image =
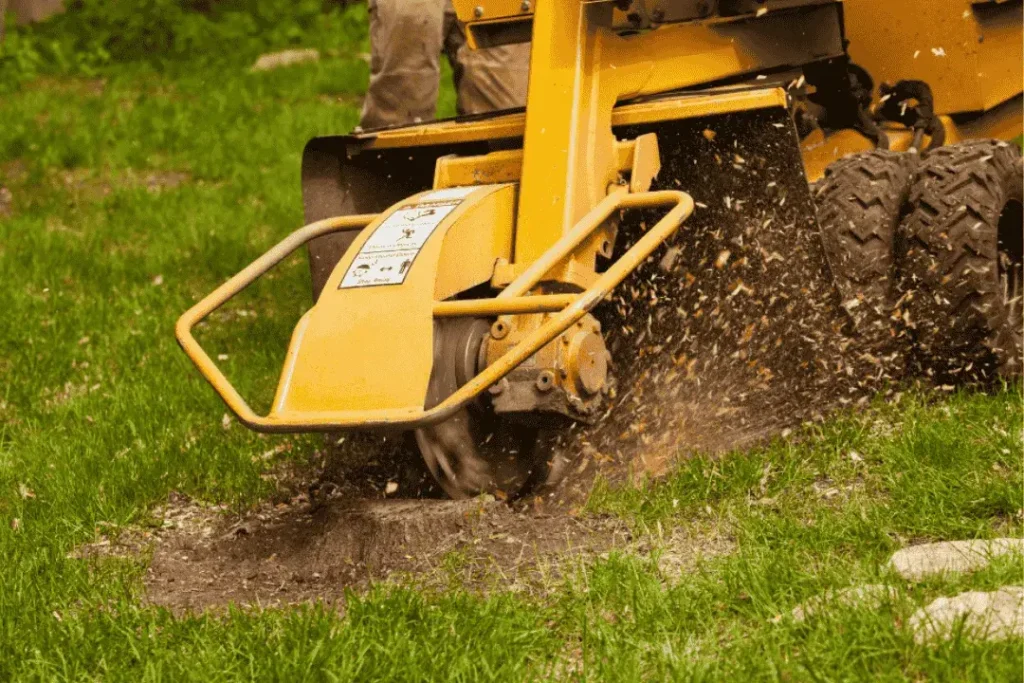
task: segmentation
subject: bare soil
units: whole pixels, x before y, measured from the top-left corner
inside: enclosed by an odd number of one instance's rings
[[[333,436],[307,472],[295,467],[278,477],[279,488],[292,493],[243,516],[225,514],[223,508],[207,508],[179,496],[156,512],[166,521],[157,531],[122,534],[112,540],[104,539],[79,552],[79,556],[154,554],[146,576],[147,600],[178,612],[200,611],[229,604],[274,606],[316,601],[343,608],[346,591],[394,578],[424,586],[445,587],[455,582],[474,591],[509,590],[543,594],[582,563],[618,549],[647,556],[656,552],[659,566],[669,583],[692,569],[700,558],[730,553],[734,543],[725,530],[700,527],[676,529],[664,538],[636,537],[622,520],[578,513],[597,476],[627,485],[667,472],[674,460],[665,455],[629,463],[579,452],[567,477],[555,491],[510,503],[489,496],[460,502],[443,499],[410,442],[401,438],[348,437],[339,445]],[[747,443],[755,436],[744,432],[723,443],[732,446]]]
[[[68,170],[48,170],[41,180],[48,188],[66,193],[70,201],[76,203],[102,201],[117,190],[141,188],[152,194],[173,190],[192,181],[188,173],[170,170],[129,170],[113,174],[108,170],[96,170],[77,168]],[[22,160],[0,163],[0,218],[14,215],[20,203],[24,204],[27,197],[38,190],[39,183],[30,179],[30,170]],[[48,221],[48,229],[69,232],[75,232],[65,226],[60,226],[58,221]]]
[[[172,533],[158,541],[147,577],[148,601],[180,611],[194,611],[229,603],[271,606],[314,600],[342,607],[346,590],[365,588],[372,582],[400,575],[425,584],[447,585],[452,579],[483,590],[493,585],[520,590],[540,590],[574,558],[594,555],[630,543],[630,533],[619,521],[581,518],[531,509],[516,510],[496,500],[457,501],[400,499],[363,499],[315,505],[303,503],[269,514],[258,514],[241,520],[223,518],[211,526],[212,533]]]

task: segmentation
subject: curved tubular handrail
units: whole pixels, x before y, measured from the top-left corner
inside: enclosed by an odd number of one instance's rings
[[[508,287],[494,299],[437,303],[434,313],[444,317],[473,315],[484,309],[494,315],[555,308],[556,303],[564,306],[515,346],[444,400],[431,409],[316,412],[292,416],[276,415],[261,417],[252,410],[191,335],[192,327],[302,245],[314,238],[337,231],[366,226],[374,216],[358,216],[330,219],[309,225],[292,234],[188,311],[178,322],[176,330],[179,343],[205,377],[244,424],[257,431],[278,432],[387,428],[413,429],[443,422],[587,314],[632,272],[692,214],[694,202],[687,193],[665,190],[632,194],[616,192],[601,202],[549,251],[565,256],[586,239],[616,210],[671,206],[670,210],[581,294],[556,298],[523,296],[524,291],[517,292],[525,283],[528,289],[559,261],[546,254],[514,281],[511,295],[506,295]]]
[[[338,232],[363,229],[375,219],[377,215],[351,215],[324,219],[307,225],[292,233],[196,304],[180,317],[176,324],[175,333],[179,344],[206,379],[243,423],[255,429],[263,419],[255,413],[192,335],[192,328],[302,246],[316,238]]]
[[[471,317],[497,317],[503,315],[557,312],[574,302],[579,296],[575,294],[541,294],[504,299],[492,298],[443,301],[436,302],[433,309],[434,318]]]

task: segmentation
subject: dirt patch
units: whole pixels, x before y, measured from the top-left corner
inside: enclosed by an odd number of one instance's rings
[[[481,592],[496,589],[533,593],[549,591],[555,582],[581,563],[618,548],[650,553],[658,544],[634,539],[622,520],[579,516],[575,509],[552,496],[510,503],[487,496],[467,501],[448,501],[432,480],[409,438],[365,435],[330,436],[308,465],[291,465],[271,474],[280,493],[243,517],[175,498],[155,513],[168,521],[157,529],[105,537],[75,556],[130,555],[152,550],[152,561],[145,580],[149,602],[183,612],[234,604],[282,605],[318,600],[341,606],[347,589],[364,589],[374,582],[392,579],[438,588],[456,584]],[[588,479],[577,474],[560,494]]]
[[[213,525],[160,534],[146,578],[149,602],[182,612],[200,610],[229,603],[274,606],[314,600],[341,606],[346,589],[367,587],[371,582],[400,577],[429,585],[448,585],[452,580],[483,590],[497,585],[503,589],[541,591],[561,574],[566,564],[616,548],[625,548],[632,540],[622,522],[606,519],[584,519],[534,508],[515,509],[500,501],[481,499],[466,501],[395,499],[333,501],[318,505],[299,495],[294,505],[271,507],[245,518],[222,518]]]
[[[74,202],[93,202],[100,201],[119,190],[140,188],[154,194],[175,189],[191,181],[191,176],[185,172],[169,170],[129,170],[117,171],[74,168],[70,169],[47,169],[42,177],[42,183],[51,189],[66,192]],[[17,159],[0,165],[0,216],[10,215],[16,207],[16,197],[24,203],[26,197],[37,191],[40,184],[33,177],[30,167],[23,160]]]
[[[97,78],[93,79],[69,79],[46,77],[41,77],[32,80],[23,86],[25,90],[52,93],[65,93],[70,95],[94,97],[100,97],[106,89],[106,80]]]
[[[674,529],[666,539],[640,541],[648,547],[641,549],[642,554],[651,554],[656,560],[658,569],[663,579],[669,584],[678,583],[703,560],[733,554],[736,549],[736,540],[718,527],[703,528],[696,525]]]
[[[222,507],[205,507],[178,496],[159,510],[168,516],[160,527],[140,532],[124,532],[77,550],[73,557],[137,556],[152,550],[152,560],[145,579],[148,602],[181,613],[218,609],[230,604],[269,607],[317,601],[343,609],[347,590],[366,590],[371,584],[391,580],[424,588],[441,589],[457,586],[482,594],[497,591],[536,595],[549,594],[576,572],[616,551],[653,560],[667,586],[680,582],[703,561],[735,552],[736,542],[721,526],[699,522],[653,535],[635,536],[623,521],[612,517],[579,516],[538,501],[516,507],[487,497],[467,501],[365,498],[319,501],[301,493],[287,503],[267,504],[248,516],[226,515]]]
[[[159,522],[150,527],[120,527],[107,523],[100,523],[98,537],[96,541],[76,547],[67,557],[74,559],[135,558],[157,545],[175,536],[186,535],[202,539],[209,537],[224,519],[227,506],[223,505],[204,506],[176,493],[170,496],[168,502],[154,509],[152,517]]]
[[[175,171],[139,171],[129,170],[122,173],[112,174],[83,169],[75,169],[57,172],[51,179],[52,183],[62,188],[79,201],[98,201],[112,194],[115,190],[141,188],[155,194],[167,190],[174,189],[189,181],[190,177],[187,173]]]
[[[13,194],[4,186],[0,185],[0,219],[10,215],[13,202]]]

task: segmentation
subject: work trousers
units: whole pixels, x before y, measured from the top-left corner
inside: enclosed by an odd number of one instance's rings
[[[449,0],[368,0],[371,48],[371,77],[362,112],[361,123],[362,128],[373,128],[432,120],[435,116],[440,78],[440,55],[446,54],[453,68],[458,114],[473,114],[525,105],[529,67],[530,44],[516,44],[476,50],[470,49]]]

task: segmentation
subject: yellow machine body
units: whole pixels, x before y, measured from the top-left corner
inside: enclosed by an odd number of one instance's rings
[[[272,410],[267,416],[256,416],[192,338],[191,326],[257,276],[254,270],[212,294],[179,322],[178,339],[240,418],[253,429],[284,431],[421,426],[441,421],[579,321],[676,229],[694,207],[691,198],[680,192],[646,192],[660,165],[656,138],[617,141],[612,126],[787,106],[787,97],[781,89],[743,87],[617,107],[621,102],[744,75],[842,55],[839,2],[816,0],[780,3],[803,12],[748,13],[728,21],[675,23],[631,35],[620,35],[614,5],[573,0],[543,3],[529,14],[534,42],[527,112],[474,123],[433,124],[376,133],[351,141],[363,153],[374,149],[424,147],[444,143],[521,137],[521,149],[461,157],[435,159],[434,192],[465,195],[416,254],[407,278],[377,286],[345,287],[351,268],[392,218],[430,201],[431,193],[413,195],[381,210],[347,246],[322,285],[318,301],[296,327]],[[508,316],[511,326],[518,320],[533,331],[444,404],[426,410],[433,344],[432,319],[471,315]],[[617,221],[608,219],[622,210],[659,206],[671,210],[610,268],[598,272],[598,256],[610,257]],[[492,299],[445,303],[488,280],[496,293]],[[296,244],[285,241],[267,262],[283,259]],[[557,313],[541,326],[527,320],[538,313]],[[463,185],[489,184],[467,194]]]
[[[947,145],[968,139],[989,138],[1012,140],[1024,133],[1024,112],[1021,95],[1024,90],[1024,39],[1022,35],[1022,2],[1013,0],[843,0],[844,28],[851,60],[866,70],[878,84],[910,79],[927,82],[935,98],[935,109],[945,128]],[[803,147],[808,178],[818,179],[828,164],[849,153],[871,149],[874,143],[848,128],[825,135],[820,131],[804,140]],[[911,133],[897,128],[890,131],[893,149],[903,151],[911,147]]]
[[[864,68],[879,82],[895,82],[902,79],[915,79],[929,83],[934,94],[937,113],[947,115],[976,113],[991,110],[1020,94],[1024,80],[1024,53],[1022,49],[1022,11],[1020,3],[1004,0],[900,0],[894,3],[883,0],[844,0],[845,28],[851,59]]]
[[[871,146],[863,134],[850,130],[817,131],[800,142],[790,114],[804,65],[842,63],[848,53],[880,81],[914,77],[931,82],[949,136],[1020,134],[1021,52],[1020,2],[837,0],[637,0],[632,3],[586,0],[454,0],[472,45],[533,39],[527,110],[313,140],[305,153],[306,212],[311,222],[197,305],[178,322],[177,334],[182,346],[240,419],[255,430],[276,431],[418,428],[439,424],[526,368],[546,376],[536,359],[565,355],[537,353],[561,339],[571,349],[573,325],[597,330],[589,314],[678,230],[695,208],[690,193],[661,184],[651,189],[670,157],[678,170],[687,161],[686,140],[713,140],[732,118],[756,113],[764,122],[743,124],[758,144],[800,154],[813,180],[834,157]],[[271,413],[256,416],[192,336],[193,326],[300,246],[310,242],[316,302],[295,329]],[[494,344],[479,372],[448,397],[430,398],[440,320],[475,317],[505,326],[492,337],[516,339],[516,344]],[[573,407],[597,400],[574,387],[569,372],[594,360],[580,357],[551,368]],[[624,245],[618,233],[623,215],[642,212],[647,227],[636,240]],[[802,169],[790,169],[803,189],[785,210],[814,220]],[[707,156],[724,173],[747,162],[738,151]],[[912,145],[911,131],[892,130],[895,148]],[[750,289],[721,273],[731,297]],[[412,248],[400,244],[403,229],[411,231]],[[688,125],[677,137],[666,124]],[[1005,9],[1017,8],[1015,23]]]
[[[366,411],[370,407],[383,416],[395,416],[396,421],[422,411],[432,364],[431,346],[409,343],[414,339],[432,339],[433,304],[491,280],[496,258],[510,258],[515,187],[504,183],[422,193],[382,214],[362,232],[331,276],[317,305],[305,314],[296,327],[270,417],[282,423],[297,415],[300,420],[319,414]],[[382,372],[381,359],[386,359],[387,372]],[[325,406],[324,395],[336,397]],[[361,267],[371,275],[360,276]],[[387,271],[376,270],[382,262]]]

